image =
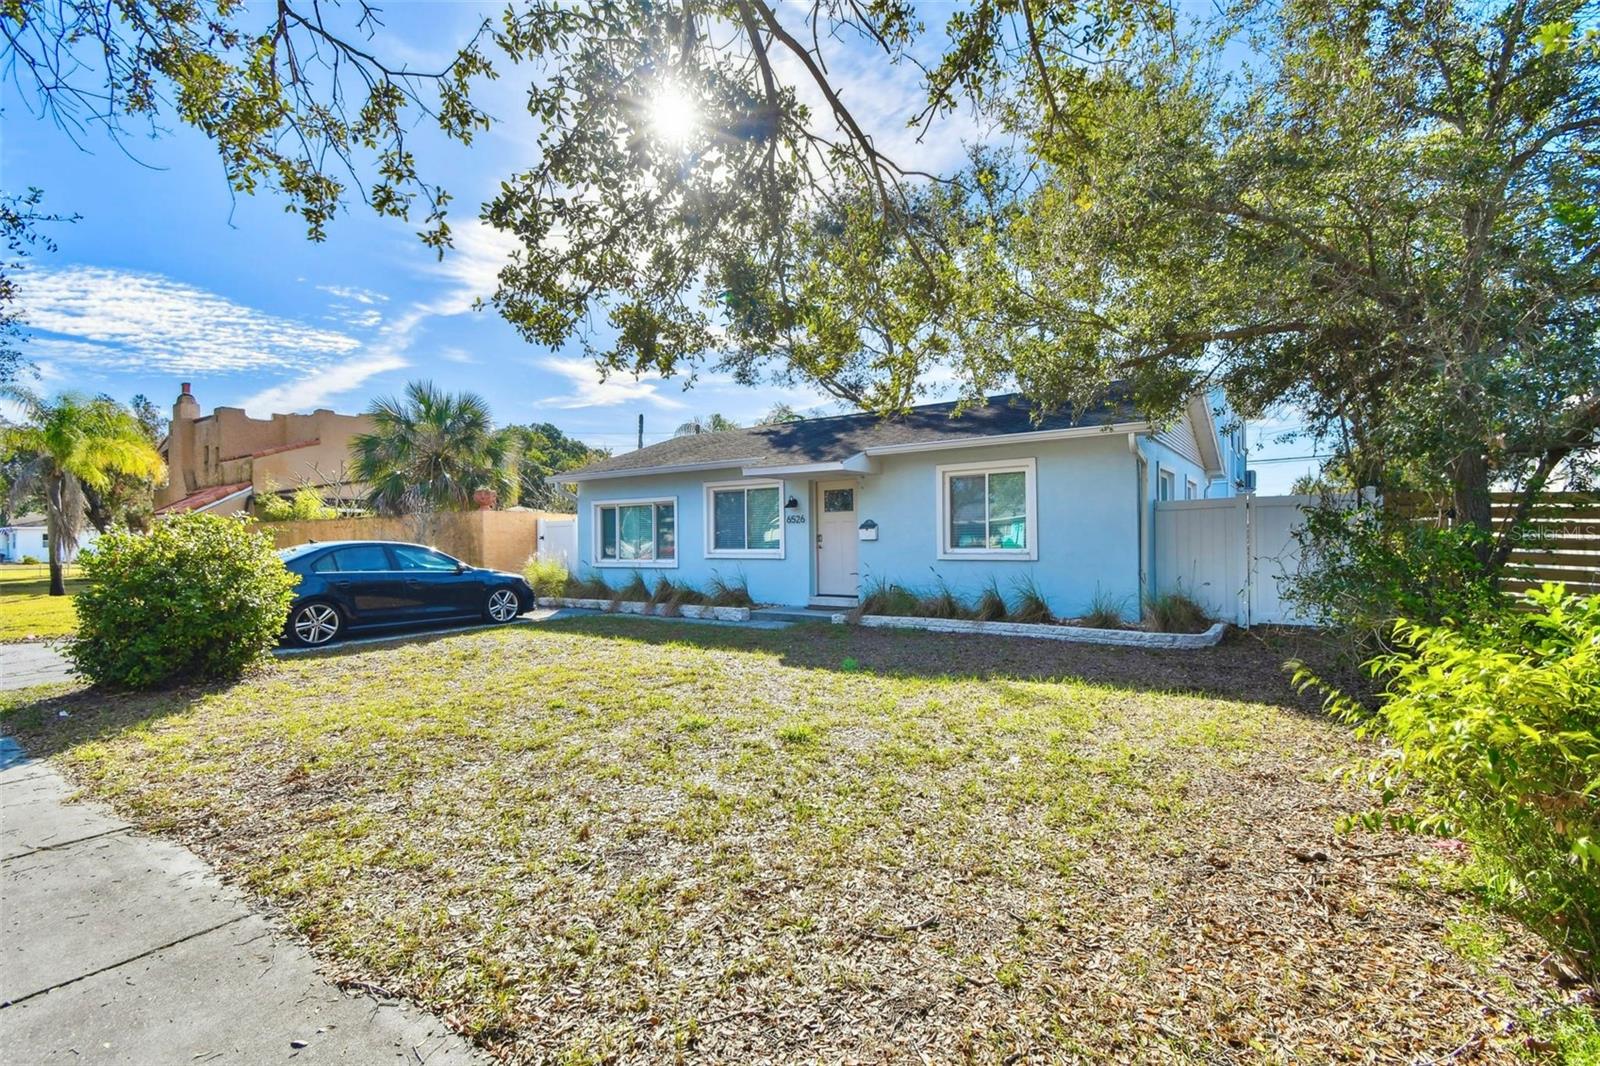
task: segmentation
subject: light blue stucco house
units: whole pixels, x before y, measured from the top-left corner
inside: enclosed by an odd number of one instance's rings
[[[713,577],[743,578],[757,602],[787,605],[849,606],[880,581],[924,590],[943,583],[970,600],[993,580],[1004,593],[1030,580],[1060,616],[1082,614],[1098,597],[1120,604],[1126,617],[1136,618],[1148,588],[1153,505],[1157,500],[1233,496],[1247,486],[1243,427],[1215,398],[1194,397],[1176,423],[1158,426],[1140,418],[1118,389],[1110,400],[1090,410],[1051,414],[1037,420],[1021,397],[1003,396],[955,415],[955,404],[925,404],[892,421],[856,414],[676,438],[596,463],[564,476],[578,484],[577,571],[620,586],[638,572],[652,585],[660,575],[704,589]]]

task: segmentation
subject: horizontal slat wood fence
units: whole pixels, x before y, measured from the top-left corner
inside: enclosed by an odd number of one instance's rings
[[[1511,554],[1502,587],[1512,592],[1535,588],[1545,581],[1563,581],[1572,591],[1584,594],[1600,594],[1600,493],[1586,492],[1549,493],[1538,497],[1523,527],[1516,532],[1516,545]],[[1447,525],[1453,521],[1450,503],[1421,494],[1388,494],[1384,505],[1403,515],[1434,524]],[[1490,509],[1496,535],[1502,535],[1513,520],[1518,494],[1497,492],[1490,495]]]

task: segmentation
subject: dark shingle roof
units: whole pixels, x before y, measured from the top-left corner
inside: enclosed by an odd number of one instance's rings
[[[1127,390],[1114,387],[1107,400],[1081,411],[1054,411],[1035,421],[1034,407],[1018,394],[991,397],[983,406],[971,406],[954,418],[956,402],[917,406],[898,418],[882,419],[874,414],[850,414],[728,431],[685,435],[588,465],[571,473],[583,477],[606,474],[643,473],[665,468],[725,466],[769,467],[838,462],[864,452],[887,447],[953,442],[1033,432],[1108,425],[1138,420]]]

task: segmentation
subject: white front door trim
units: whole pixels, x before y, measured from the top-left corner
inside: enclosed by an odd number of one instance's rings
[[[813,513],[816,524],[814,539],[814,567],[815,598],[819,600],[854,599],[859,596],[859,535],[857,525],[860,484],[859,478],[817,481],[813,485]],[[853,494],[849,511],[829,511],[824,507],[828,490],[848,490]]]

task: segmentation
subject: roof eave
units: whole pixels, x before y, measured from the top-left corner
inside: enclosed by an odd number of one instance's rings
[[[607,470],[563,472],[551,475],[552,480],[564,483],[573,483],[626,477],[649,476],[723,469],[741,468],[758,461],[758,457],[748,457],[687,464],[680,464]]]
[[[867,448],[863,454],[871,457],[887,455],[993,446],[1017,443],[1030,443],[1132,433],[1147,433],[1153,430],[1152,424],[1147,421],[1106,423],[1102,425],[1070,427],[1059,429],[1033,431],[1022,433],[986,435],[937,441],[928,441]]]
[[[877,463],[864,451],[839,460],[798,464],[744,466],[741,471],[747,476],[800,476],[830,474],[868,474],[877,472]]]

